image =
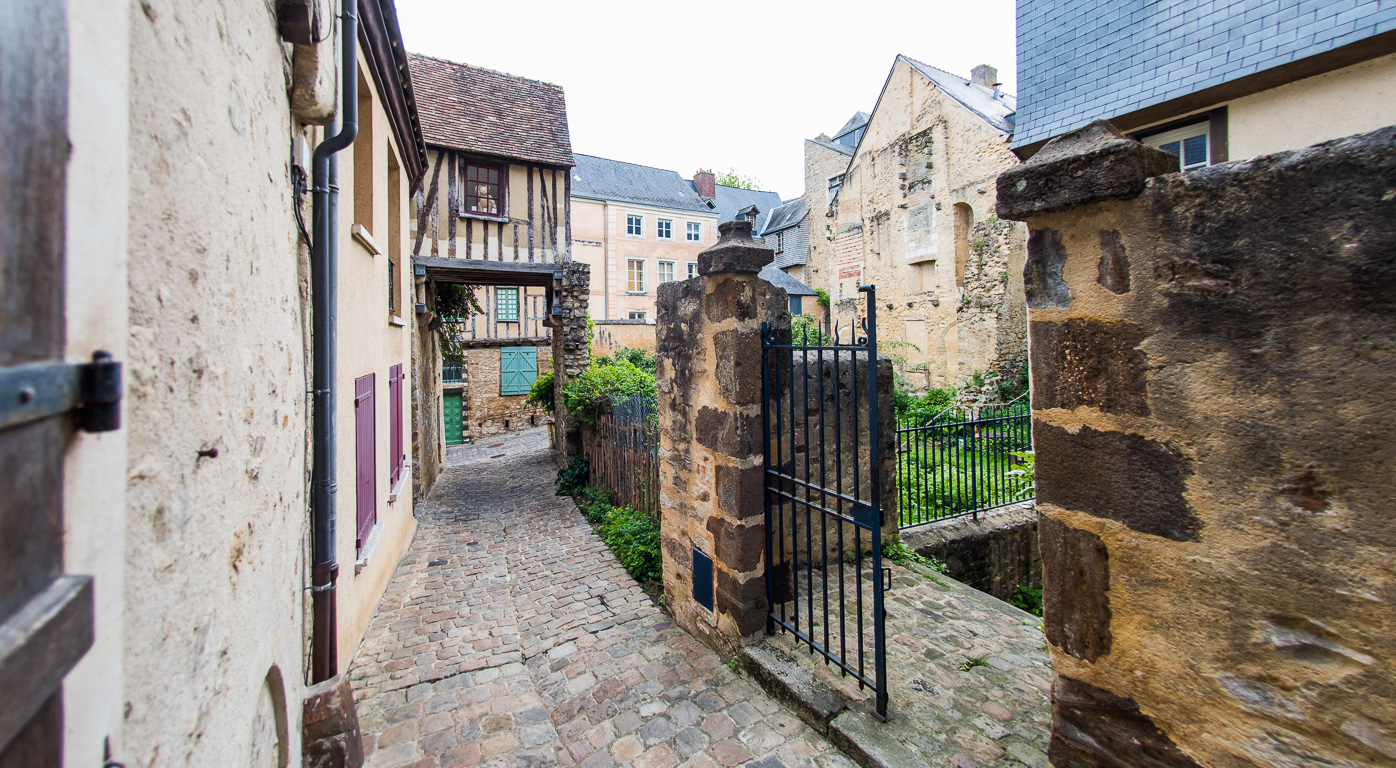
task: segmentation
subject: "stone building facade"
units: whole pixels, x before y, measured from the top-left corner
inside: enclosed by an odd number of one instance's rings
[[[1026,331],[1021,276],[1025,241],[1022,226],[998,221],[995,212],[994,180],[999,173],[1018,164],[1011,150],[1013,99],[999,90],[992,67],[980,66],[968,80],[899,55],[845,172],[832,194],[820,253],[813,259],[831,295],[836,321],[847,323],[862,315],[857,286],[870,283],[878,286],[880,336],[893,343],[902,342],[908,365],[902,371],[914,388],[962,383],[977,371],[987,374],[1015,371],[1024,362]],[[818,178],[836,165],[838,151],[819,142],[807,142],[807,184],[829,187]],[[806,189],[813,201],[820,191]]]
[[[808,219],[810,232],[805,273],[805,283],[827,288],[831,284],[835,227],[833,202],[871,115],[858,111],[832,139],[825,134],[804,141],[804,195],[809,215]]]

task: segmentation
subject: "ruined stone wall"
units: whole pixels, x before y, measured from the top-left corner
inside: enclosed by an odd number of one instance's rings
[[[277,741],[299,756],[304,632],[302,608],[308,477],[308,252],[298,244],[289,161],[294,124],[288,100],[289,48],[279,42],[275,14],[260,0],[202,3],[151,0],[128,4],[130,41],[129,78],[129,324],[124,432],[128,443],[124,596],[97,584],[99,600],[125,600],[122,667],[124,716],[112,757],[126,765],[222,766],[248,764],[254,754],[273,756]]]
[[[1027,280],[1031,325],[1034,425],[1047,632],[1056,671],[1051,759],[1057,767],[1110,765],[1213,766],[1387,765],[1396,760],[1396,642],[1389,628],[1396,622],[1396,493],[1392,481],[1396,416],[1388,395],[1396,366],[1396,128],[1179,175],[1173,156],[1146,150],[1098,123],[1048,145],[1028,164],[1000,179],[1000,210],[1031,225]]]
[[[834,221],[829,209],[834,197],[828,188],[830,178],[845,172],[852,157],[807,140],[804,144],[804,190],[808,212],[808,252],[805,282],[812,287],[824,287],[827,291],[834,278],[832,273]]]
[[[1032,501],[1022,504],[981,513],[976,518],[968,516],[942,521],[901,531],[901,541],[905,547],[920,554],[936,558],[945,563],[948,576],[1005,601],[1011,600],[1019,587],[1041,589],[1042,577],[1037,514]]]
[[[995,212],[995,176],[1019,162],[1008,148],[1008,138],[946,94],[901,59],[894,68],[836,200],[834,217],[824,231],[825,246],[832,245],[833,264],[819,285],[830,290],[839,319],[847,323],[859,313],[857,288],[859,284],[874,283],[879,289],[879,328],[882,339],[915,345],[906,355],[911,366],[925,369],[910,380],[932,386],[954,384],[969,378],[976,371],[995,372],[1023,359],[1024,350],[1007,342],[1023,337],[1020,278],[1013,266],[1023,261],[1022,225],[999,222]],[[996,329],[1000,321],[1011,327],[1001,338]],[[969,245],[982,240],[980,249]]]
[[[501,352],[500,345],[467,349],[463,361],[464,387],[464,436],[468,440],[530,428],[544,423],[548,415],[540,408],[525,405],[526,395],[502,395],[500,374]],[[539,344],[536,348],[537,371],[540,376],[553,370],[551,346]]]
[[[587,337],[588,302],[590,290],[590,266],[585,263],[573,261],[560,264],[557,271],[562,273],[562,279],[554,281],[555,300],[561,309],[561,314],[552,316],[552,356],[554,374],[555,409],[552,441],[555,459],[560,466],[566,466],[573,457],[580,454],[580,424],[562,405],[562,392],[567,383],[584,372],[590,365],[590,348]]]

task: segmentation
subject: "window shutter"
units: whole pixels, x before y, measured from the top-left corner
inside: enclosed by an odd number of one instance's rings
[[[390,483],[395,486],[405,472],[405,454],[403,446],[403,419],[402,408],[403,366],[399,364],[391,367],[389,371],[390,445],[389,463],[391,468],[390,475]]]
[[[356,488],[356,551],[361,548],[376,519],[376,480],[375,465],[376,461],[375,398],[375,375],[371,373],[355,380]]]
[[[527,346],[525,347],[502,347],[500,351],[500,395],[527,395],[537,377],[537,358],[536,347]]]

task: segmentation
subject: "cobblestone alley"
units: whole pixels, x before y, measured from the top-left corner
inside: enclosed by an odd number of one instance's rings
[[[554,468],[544,428],[449,450],[446,467],[429,499],[418,507],[420,522],[414,542],[399,565],[351,669],[369,768],[557,765],[673,767],[733,766],[850,768],[853,764],[819,735],[667,620],[599,539],[568,498],[553,496]]]

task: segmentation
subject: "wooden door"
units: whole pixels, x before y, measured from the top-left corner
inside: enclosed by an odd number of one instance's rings
[[[449,392],[444,394],[443,401],[443,411],[445,436],[445,444],[449,446],[454,445],[459,445],[463,443],[463,419],[462,396],[460,392]]]
[[[92,580],[63,574],[62,488],[64,451],[79,422],[74,415],[89,368],[64,364],[65,165],[67,156],[67,70],[66,3],[56,0],[7,0],[0,4],[0,479],[0,680],[0,768],[42,768],[61,765],[63,718],[61,683],[92,642]]]

